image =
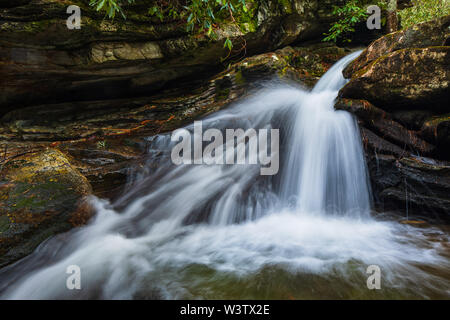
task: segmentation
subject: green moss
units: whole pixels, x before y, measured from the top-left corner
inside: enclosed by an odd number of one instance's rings
[[[235,76],[235,80],[236,84],[242,85],[246,83],[246,80],[244,76],[243,75],[241,70],[237,71],[239,72],[236,72]]]
[[[5,215],[1,215],[3,216],[0,216],[0,233],[4,232],[8,230],[10,226],[10,222],[9,218]]]
[[[288,14],[292,14],[293,12],[292,5],[290,0],[278,0],[278,2],[281,6],[284,12],[286,12]]]
[[[47,30],[51,25],[60,22],[59,20],[54,19],[52,20],[48,20],[34,21],[26,23],[23,24],[24,28],[24,31],[29,32],[33,32],[31,33],[38,32],[43,32]]]
[[[253,32],[257,32],[256,31],[258,27],[257,20],[257,8],[258,8],[256,4],[255,4],[245,12],[243,10],[239,10],[236,14],[236,21],[238,24],[241,31],[245,33]]]
[[[413,7],[408,7],[402,10],[398,11],[398,13],[401,18],[401,23],[403,28],[409,27],[415,24],[433,20],[450,14],[450,1],[446,0],[413,0]]]
[[[228,99],[230,93],[230,89],[228,88],[226,88],[221,90],[216,93],[216,101],[222,101]]]
[[[66,201],[71,195],[70,191],[65,183],[56,181],[48,181],[44,183],[35,184],[24,182],[18,182],[11,192],[8,201],[8,206],[11,212],[25,209],[31,212],[39,212],[48,207],[54,202]]]

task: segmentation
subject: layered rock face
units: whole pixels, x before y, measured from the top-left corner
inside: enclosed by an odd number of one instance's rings
[[[340,92],[340,99],[336,104],[336,108],[350,111],[356,115],[360,124],[363,141],[366,150],[376,205],[383,210],[393,209],[418,215],[429,219],[436,218],[449,220],[450,204],[450,146],[449,142],[450,108],[449,102],[450,92],[450,41],[450,15],[438,20],[413,26],[407,29],[387,35],[375,41],[352,63],[344,71],[344,75],[351,80]]]
[[[145,4],[126,7],[127,19],[108,20],[88,6],[89,1],[31,0],[27,1],[0,1],[0,66],[2,74],[0,81],[0,115],[24,106],[54,103],[110,99],[141,96],[147,96],[183,79],[193,80],[206,77],[223,68],[220,58],[227,56],[227,49],[222,48],[224,39],[229,37],[238,49],[245,44],[245,49],[231,53],[234,58],[273,50],[295,42],[321,36],[329,18],[325,13],[331,5],[313,0],[269,1],[254,9],[254,17],[245,23],[224,25],[217,31],[218,39],[213,41],[204,35],[195,36],[188,34],[182,21],[175,21],[162,23],[157,19],[141,13],[145,11]],[[71,3],[81,6],[81,29],[69,30],[66,25],[67,14],[66,9]]]
[[[239,64],[233,64],[233,60],[272,50],[295,42],[322,37],[322,33],[329,27],[331,8],[335,1],[321,2],[314,0],[268,1],[250,10],[254,13],[246,23],[223,25],[217,31],[218,39],[212,40],[203,35],[187,34],[183,21],[168,21],[163,23],[158,19],[145,14],[148,6],[139,1],[134,5],[126,7],[127,19],[106,19],[88,6],[89,1],[34,0],[14,1],[0,0],[0,93],[0,145],[2,160],[24,151],[30,152],[56,145],[73,157],[77,168],[90,179],[96,193],[103,196],[125,182],[128,163],[139,161],[145,145],[140,138],[174,128],[226,105],[249,88],[255,79],[261,80],[271,77],[294,78],[310,86],[344,52],[324,47],[315,54],[303,49],[254,57]],[[81,7],[81,29],[68,30],[66,9],[71,3]],[[222,44],[228,36],[238,49],[245,43],[245,49],[233,51],[227,61],[220,60],[229,54]],[[222,72],[231,63],[229,70]]]
[[[348,53],[344,49],[326,45],[317,45],[305,48],[299,47],[294,48],[288,47],[276,51],[247,58],[237,63],[230,65],[228,69],[205,79],[200,79],[192,83],[181,83],[178,88],[168,89],[152,96],[81,102],[72,102],[24,107],[10,112],[3,116],[0,128],[0,141],[1,159],[7,159],[23,151],[34,152],[47,147],[56,147],[72,157],[71,163],[90,180],[96,195],[110,197],[117,193],[126,181],[128,167],[141,163],[146,147],[144,138],[159,133],[173,130],[220,109],[260,87],[266,80],[294,81],[306,86],[312,86],[335,62]]]
[[[310,87],[338,60],[349,52],[329,44],[317,44],[304,47],[290,47],[286,45],[313,39],[320,40],[329,26],[332,1],[321,2],[314,0],[268,1],[254,9],[254,17],[241,25],[224,25],[217,31],[218,39],[213,41],[204,36],[188,34],[180,21],[162,22],[141,13],[147,9],[137,4],[126,8],[127,19],[108,20],[88,6],[88,1],[40,0],[0,1],[0,185],[0,266],[8,264],[28,254],[46,238],[86,222],[91,213],[84,199],[91,194],[106,198],[115,198],[126,184],[129,168],[143,165],[147,146],[145,137],[177,128],[224,107],[258,88],[266,80],[293,81]],[[81,6],[82,24],[80,30],[68,30],[66,26],[67,8],[71,3]],[[238,49],[245,42],[245,50],[232,51],[231,59],[221,62],[228,53],[222,43],[228,36]]]
[[[127,18],[106,19],[87,5],[89,1],[34,0],[12,1],[0,0],[0,93],[0,145],[2,160],[24,151],[33,152],[49,146],[59,148],[73,157],[75,166],[88,177],[96,193],[103,196],[124,183],[129,162],[138,162],[146,144],[139,138],[175,128],[226,105],[252,87],[252,81],[273,77],[294,78],[310,86],[335,61],[343,55],[343,51],[321,48],[316,55],[305,49],[266,54],[233,65],[233,60],[282,47],[295,42],[322,37],[322,32],[329,27],[331,8],[335,1],[320,2],[315,0],[268,1],[251,8],[252,16],[244,23],[223,25],[217,31],[218,39],[212,40],[203,35],[193,35],[186,32],[183,21],[162,21],[145,14],[149,5],[141,2],[126,7]],[[81,29],[69,30],[66,25],[67,6],[75,4],[81,7]],[[233,51],[227,61],[220,60],[229,54],[222,44],[228,36],[238,49],[245,43],[245,49]]]

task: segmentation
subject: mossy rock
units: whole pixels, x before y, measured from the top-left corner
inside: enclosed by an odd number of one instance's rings
[[[343,87],[340,92],[340,98],[364,99],[387,111],[409,110],[416,109],[424,109],[440,113],[449,112],[448,97],[450,93],[450,72],[449,68],[450,62],[450,46],[434,46],[436,47],[402,49],[382,56],[354,74],[350,82]]]
[[[362,52],[360,56],[351,63],[344,69],[343,73],[346,78],[351,78],[356,76],[356,73],[364,68],[369,64],[383,56],[402,49],[411,48],[424,48],[434,46],[443,46],[448,45],[448,40],[450,37],[450,16],[446,16],[436,20],[415,25],[405,29],[392,33],[391,33],[376,40],[372,43]]]
[[[0,203],[0,267],[8,264],[32,252],[37,245],[48,237],[86,223],[91,216],[91,211],[84,198],[91,193],[92,189],[87,179],[74,169],[66,157],[60,151],[53,149],[48,149],[38,153],[26,154],[10,160],[3,167],[1,172]]]

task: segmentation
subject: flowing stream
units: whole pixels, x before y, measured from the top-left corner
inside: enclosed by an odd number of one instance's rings
[[[271,83],[255,94],[202,120],[203,128],[230,129],[280,129],[280,171],[274,176],[261,176],[259,164],[223,165],[173,165],[170,156],[174,144],[169,133],[148,138],[148,166],[143,170],[136,170],[126,193],[114,203],[95,198],[90,199],[98,212],[89,225],[51,238],[39,246],[33,254],[0,271],[0,297],[11,299],[230,299],[391,298],[450,298],[450,268],[447,231],[437,227],[415,227],[390,220],[372,217],[370,187],[358,127],[354,117],[346,112],[333,110],[334,101],[340,88],[345,84],[341,70],[360,53],[356,52],[342,59],[327,72],[311,91],[291,85]],[[67,269],[69,265],[78,265],[81,271],[81,290],[66,289]],[[378,265],[381,271],[381,290],[369,290],[366,284],[368,265]],[[257,152],[245,144],[249,157],[257,157]],[[194,133],[193,125],[185,128]]]

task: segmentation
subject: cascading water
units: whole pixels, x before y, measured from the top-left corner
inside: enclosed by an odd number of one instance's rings
[[[355,217],[368,217],[370,208],[370,197],[362,148],[358,129],[354,119],[347,112],[335,112],[334,107],[334,102],[339,90],[345,83],[341,73],[346,64],[359,55],[359,51],[341,60],[335,65],[322,77],[313,90],[295,104],[295,121],[289,134],[290,140],[282,186],[282,196],[287,197],[296,197],[297,208],[302,212],[329,213],[338,213],[342,215],[351,215]]]
[[[161,298],[352,298],[449,297],[448,253],[441,244],[447,240],[446,233],[434,228],[419,229],[389,221],[378,221],[370,217],[370,193],[359,131],[353,117],[344,111],[334,111],[333,105],[339,89],[346,83],[341,74],[345,65],[360,53],[354,53],[341,60],[323,76],[312,91],[292,86],[277,84],[203,120],[204,128],[281,129],[280,172],[274,176],[261,176],[259,165],[173,165],[169,157],[174,144],[168,135],[159,135],[149,139],[148,162],[158,169],[142,174],[137,174],[127,193],[113,204],[94,198],[92,202],[98,213],[88,226],[52,238],[41,245],[33,254],[0,271],[0,294],[2,298],[102,298],[106,299]],[[383,273],[381,292],[367,290],[365,270],[371,264],[379,265]],[[82,290],[67,290],[66,285],[66,268],[71,265],[79,266],[82,273]],[[250,158],[256,156],[246,144]]]

